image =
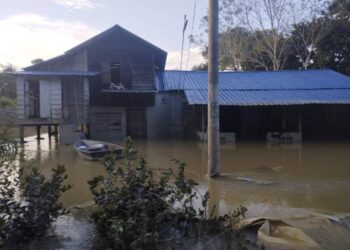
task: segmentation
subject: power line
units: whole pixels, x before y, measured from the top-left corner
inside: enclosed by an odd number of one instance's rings
[[[187,15],[185,15],[184,18],[184,23],[182,37],[182,47],[181,52],[180,67],[180,71],[182,70],[183,58],[184,44],[185,34],[187,27],[188,22]]]
[[[189,59],[190,59],[191,47],[193,39],[194,26],[195,22],[197,6],[197,0],[195,0],[194,3],[193,13],[192,20],[191,33],[189,41],[188,51],[187,55],[186,70],[188,69]]]

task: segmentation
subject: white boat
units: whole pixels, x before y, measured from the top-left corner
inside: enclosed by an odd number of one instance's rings
[[[120,145],[106,142],[89,140],[81,139],[82,140],[78,140],[74,143],[74,147],[78,154],[85,159],[90,160],[97,160],[107,155],[107,154],[114,153],[121,157],[123,149]]]

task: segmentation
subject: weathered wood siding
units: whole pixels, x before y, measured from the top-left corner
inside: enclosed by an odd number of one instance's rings
[[[28,90],[29,84],[22,78],[18,77],[16,81],[16,85],[17,101],[17,118],[20,120],[24,120],[28,118],[29,112],[29,95]]]
[[[89,116],[89,84],[87,79],[79,78],[81,79],[64,79],[62,86],[63,94],[64,120],[70,123],[78,124],[81,123],[87,123]]]
[[[154,66],[149,64],[133,64],[132,66],[133,70],[132,87],[134,89],[140,89],[145,90],[154,89],[154,83],[155,77]]]
[[[69,55],[62,56],[47,62],[43,64],[34,65],[30,67],[30,70],[49,71],[83,71],[83,72],[87,71],[87,54],[86,50],[85,50]]]
[[[154,89],[154,56],[151,52],[147,51],[135,51],[115,49],[110,51],[103,49],[96,49],[88,52],[89,58],[89,71],[101,71],[100,81],[100,85],[111,84],[110,62],[119,62],[121,66],[121,82],[125,88],[131,89]]]
[[[154,71],[155,67],[161,67],[160,63],[156,60],[157,56],[157,52],[146,43],[132,36],[123,32],[117,32],[106,37],[98,41],[94,46],[87,49],[88,65],[88,71],[100,71],[102,75],[97,78],[99,79],[94,79],[91,85],[91,93],[98,98],[104,99],[107,94],[100,93],[102,88],[108,88],[111,82],[110,73],[110,63],[120,63],[121,83],[126,89],[143,90],[151,90],[155,88],[154,83],[155,73]]]
[[[89,80],[86,78],[84,78],[83,89],[84,101],[84,115],[87,123],[89,120],[90,106],[90,97]]]
[[[121,139],[125,138],[126,134],[126,113],[124,108],[108,107],[91,107],[91,116],[90,121],[91,137],[95,139]]]

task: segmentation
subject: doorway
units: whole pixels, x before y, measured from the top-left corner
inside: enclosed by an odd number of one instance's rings
[[[147,135],[147,130],[146,113],[146,109],[144,108],[131,108],[127,110],[127,135],[133,138],[145,138]]]
[[[40,94],[39,81],[37,80],[33,80],[29,81],[29,117],[32,118],[40,118]]]

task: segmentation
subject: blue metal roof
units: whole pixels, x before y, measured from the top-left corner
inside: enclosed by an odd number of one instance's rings
[[[241,106],[248,105],[290,105],[313,104],[350,104],[350,77],[341,74],[331,70],[299,70],[289,71],[261,72],[219,72],[219,103],[222,105],[237,105]],[[159,91],[168,91],[183,90],[188,100],[189,104],[207,104],[207,72],[193,71],[166,71],[158,73],[156,83]]]
[[[265,91],[236,91],[232,90],[224,91],[220,91],[219,96],[219,101],[220,105],[250,106],[275,105],[292,105],[315,104],[350,104],[350,89],[341,90],[337,89],[330,89],[326,90],[293,90],[283,91],[279,90]],[[207,90],[185,90],[185,94],[190,105],[199,104],[207,104]]]

